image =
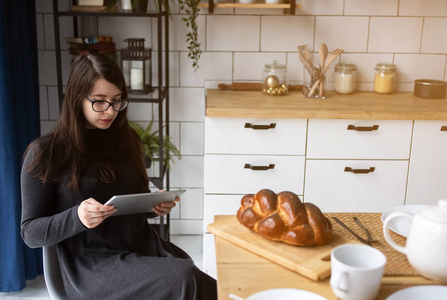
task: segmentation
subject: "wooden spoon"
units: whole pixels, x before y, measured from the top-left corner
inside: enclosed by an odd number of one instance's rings
[[[342,49],[335,49],[329,56],[325,65],[320,74],[320,78],[315,82],[308,94],[308,97],[312,97],[312,96],[315,92],[316,89],[324,76],[324,74],[330,65],[344,50]]]
[[[323,42],[320,46],[319,51],[321,63],[321,70],[323,70],[325,66],[325,62],[328,54],[328,49],[326,44],[324,43]],[[319,97],[321,98],[323,97],[324,85],[324,79],[322,79],[321,81],[320,79],[320,84]]]
[[[340,55],[345,51],[342,49],[335,49],[329,56],[327,62],[327,63],[321,73],[327,72],[326,71],[332,62]]]
[[[304,45],[300,45],[302,46],[298,46],[298,54],[301,61],[309,72],[310,74],[312,73],[313,65],[312,57],[310,51],[308,47]]]

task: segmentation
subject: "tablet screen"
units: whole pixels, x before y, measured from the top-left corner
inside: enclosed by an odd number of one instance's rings
[[[176,197],[180,197],[186,190],[175,190],[173,191],[160,192],[152,193],[144,193],[134,194],[120,195],[116,195],[109,199],[105,204],[114,206],[118,210],[111,216],[118,216],[123,215],[144,213],[153,212],[153,208],[160,203],[165,202],[174,201]]]

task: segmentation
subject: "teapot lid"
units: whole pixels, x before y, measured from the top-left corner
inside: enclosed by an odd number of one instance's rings
[[[446,199],[442,199],[438,201],[438,205],[436,206],[431,206],[426,208],[421,211],[422,216],[423,216],[431,220],[439,222],[447,223],[447,201]]]

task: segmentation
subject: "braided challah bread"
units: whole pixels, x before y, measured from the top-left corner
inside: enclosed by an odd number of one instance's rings
[[[256,232],[265,238],[277,241],[281,241],[288,244],[300,246],[317,246],[322,245],[330,240],[332,233],[332,226],[330,222],[323,214],[318,207],[310,203],[302,203],[296,194],[286,191],[276,194],[272,191],[268,189],[264,189],[255,194],[247,194],[241,200],[241,206],[237,213],[237,218],[241,224]]]

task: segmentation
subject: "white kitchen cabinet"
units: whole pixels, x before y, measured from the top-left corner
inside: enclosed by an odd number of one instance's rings
[[[203,268],[209,272],[215,269],[213,235],[207,233],[206,226],[213,221],[215,215],[226,214],[235,215],[240,205],[240,200],[245,194],[255,193],[261,189],[268,188],[276,192],[287,190],[294,192],[304,201],[313,203],[325,212],[380,212],[392,207],[405,204],[410,153],[413,125],[413,120],[386,120],[298,119],[213,118],[205,117],[204,238],[204,255]]]
[[[305,202],[310,202],[316,205],[324,212],[382,212],[389,208],[404,204],[408,165],[408,160],[392,160],[388,161],[380,160],[307,160],[306,169]]]
[[[202,265],[204,270],[210,275],[215,277],[216,269],[215,246],[214,239],[214,235],[207,232],[207,228],[208,224],[213,223],[215,215],[235,215],[238,210],[240,206],[241,199],[244,195],[205,195],[204,202],[204,211],[206,211],[206,214],[204,214],[204,223],[203,246],[203,258]]]
[[[214,236],[208,233],[206,228],[209,223],[213,222],[215,215],[235,215],[240,205],[241,198],[246,194],[253,194],[262,189],[268,188],[276,192],[287,190],[291,191],[299,195],[303,195],[304,181],[307,120],[299,119],[235,118],[211,118],[205,117],[205,124],[204,189],[204,231],[203,254],[203,269],[210,274],[214,274],[216,270],[214,244]]]
[[[412,133],[413,121],[405,120],[317,120],[311,119],[308,124],[308,134],[306,163],[305,186],[304,194],[306,202],[315,203],[323,212],[382,212],[391,207],[404,204]]]
[[[287,190],[291,191],[299,195],[303,193],[304,168],[305,160],[304,156],[284,156],[238,155],[205,155],[205,169],[204,190],[205,194],[244,194],[255,193],[261,189],[268,188],[276,192]]]
[[[205,118],[205,153],[210,154],[248,154],[281,155],[305,155],[305,142],[306,136],[307,120],[283,119],[265,119],[243,118]]]
[[[308,126],[307,159],[409,159],[410,147],[413,121],[403,120],[327,120],[311,119]]]
[[[408,180],[407,199],[406,204],[421,204],[436,205],[438,200],[443,198],[447,198],[447,121],[421,121],[414,121],[414,128]]]

